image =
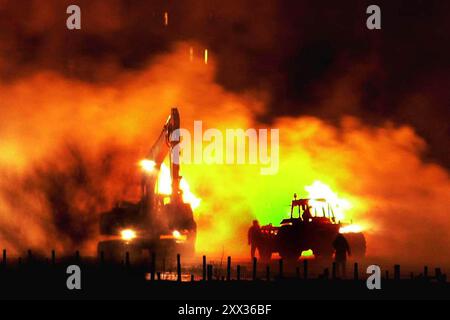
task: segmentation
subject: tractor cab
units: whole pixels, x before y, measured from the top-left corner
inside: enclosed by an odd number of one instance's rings
[[[297,199],[297,194],[294,194],[294,198],[291,204],[290,219],[284,219],[281,223],[281,225],[289,225],[301,223],[308,223],[331,224],[335,224],[336,220],[332,206],[325,199],[321,198],[311,199]]]

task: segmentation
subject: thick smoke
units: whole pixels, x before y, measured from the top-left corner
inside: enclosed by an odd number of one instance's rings
[[[382,9],[382,31],[372,32],[366,29],[366,9],[373,1],[353,0],[342,2],[308,0],[294,1],[267,0],[255,6],[254,1],[238,0],[227,1],[167,0],[140,1],[126,0],[81,0],[75,1],[82,9],[82,30],[73,33],[65,28],[66,7],[74,2],[69,0],[0,0],[0,78],[9,81],[44,70],[51,70],[72,78],[95,82],[110,82],[126,70],[140,70],[159,54],[169,52],[173,43],[180,41],[195,41],[203,44],[193,46],[195,55],[200,56],[204,48],[208,48],[211,56],[217,58],[216,81],[233,92],[266,91],[268,111],[260,118],[269,122],[279,115],[310,115],[338,122],[342,115],[354,115],[380,127],[386,119],[413,126],[429,145],[424,156],[450,167],[449,153],[441,144],[449,137],[449,89],[449,69],[450,43],[448,39],[450,3],[446,1],[404,1],[380,0],[376,2]],[[336,79],[345,77],[349,70],[362,63],[370,66],[356,89],[362,102],[349,107],[324,104],[319,108],[325,93],[335,87]],[[169,26],[163,26],[163,12],[169,13]]]
[[[98,236],[98,213],[107,209],[120,199],[136,199],[139,195],[139,172],[137,164],[157,136],[172,106],[179,106],[183,127],[192,129],[193,120],[202,120],[205,128],[263,128],[268,126],[255,120],[267,112],[267,92],[248,91],[237,94],[225,89],[215,81],[216,69],[213,59],[207,66],[198,58],[190,61],[188,44],[178,44],[171,53],[157,56],[141,71],[125,72],[107,84],[96,84],[73,80],[51,72],[42,72],[0,85],[0,138],[0,242],[18,253],[29,247],[44,252],[53,248],[68,253],[78,249],[93,254]],[[338,124],[330,124],[316,117],[300,116],[275,118],[270,127],[280,129],[280,171],[274,176],[261,176],[258,166],[220,165],[184,165],[181,172],[202,202],[195,213],[199,228],[197,249],[200,253],[246,255],[246,229],[253,218],[257,217],[263,223],[277,223],[286,215],[293,192],[302,194],[304,187],[320,179],[354,205],[346,217],[367,227],[369,255],[397,261],[447,261],[443,254],[450,249],[450,240],[446,237],[450,224],[446,207],[450,193],[450,180],[446,169],[421,159],[427,145],[410,126],[398,126],[389,122],[376,127],[354,117],[342,117]],[[337,107],[345,101],[350,105],[361,103],[358,84],[369,65],[362,65],[336,81],[331,89],[323,93],[322,103]],[[345,99],[338,93],[347,88]]]

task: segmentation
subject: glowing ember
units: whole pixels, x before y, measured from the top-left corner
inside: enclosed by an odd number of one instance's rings
[[[164,12],[164,26],[168,27],[167,26],[169,25],[169,16],[168,12]]]
[[[311,258],[315,258],[314,254],[312,249],[310,249],[308,250],[302,251],[301,256],[301,258],[307,259]]]
[[[129,241],[134,239],[135,237],[136,239],[136,232],[133,230],[129,229],[125,229],[121,231],[121,238],[126,241]]]
[[[207,64],[208,64],[208,51],[206,48],[204,51],[204,63]]]

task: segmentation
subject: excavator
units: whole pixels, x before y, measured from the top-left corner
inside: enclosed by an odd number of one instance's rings
[[[179,145],[181,140],[180,133],[180,116],[177,108],[172,108],[170,113],[157,140],[153,145],[145,159],[141,161],[142,176],[141,181],[141,196],[138,202],[121,201],[112,209],[100,215],[100,234],[104,239],[97,244],[98,256],[107,261],[119,262],[124,260],[125,256],[136,262],[140,262],[151,254],[168,257],[181,253],[185,256],[191,256],[195,253],[196,230],[196,224],[191,206],[183,201],[183,195],[180,186],[180,158]],[[164,161],[169,155],[171,179],[171,195],[162,195],[157,192],[158,174]]]

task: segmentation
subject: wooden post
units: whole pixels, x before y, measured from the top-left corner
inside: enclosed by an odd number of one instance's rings
[[[435,279],[438,281],[440,281],[442,276],[442,273],[440,268],[435,268]]]
[[[252,277],[253,281],[255,281],[257,277],[257,259],[255,256],[253,259],[253,268]]]
[[[394,267],[394,280],[400,280],[400,265],[396,264]]]
[[[303,275],[305,280],[309,279],[308,278],[308,260],[305,259],[303,262]]]
[[[324,275],[323,273],[324,278],[328,280],[329,278],[329,269],[327,268],[324,269]]]
[[[194,282],[195,280],[194,274],[191,274],[191,282]]]
[[[269,281],[270,281],[270,267],[268,264],[266,267],[266,280]]]
[[[206,257],[207,256],[203,255],[203,280],[206,281],[207,271]]]
[[[128,269],[130,266],[130,254],[127,250],[125,258],[125,264]]]
[[[51,264],[54,266],[56,262],[56,256],[54,248],[51,252]]]
[[[161,280],[161,272],[157,272],[157,280]]]
[[[210,281],[212,280],[213,274],[213,267],[212,265],[208,265],[207,268],[207,280]]]
[[[227,271],[226,280],[229,281],[231,280],[231,258],[232,257],[228,256],[227,261]]]
[[[181,280],[181,258],[180,254],[177,254],[177,281],[181,282],[182,278]]]
[[[428,266],[424,266],[424,278],[428,278]]]
[[[355,262],[354,265],[354,279],[355,281],[359,280],[359,270],[358,263]]]
[[[237,265],[237,280],[240,281],[241,277],[241,266],[239,265]]]
[[[336,266],[336,262],[333,262],[332,265],[332,279],[335,280],[336,278],[336,271],[337,273]]]
[[[6,267],[7,261],[7,253],[6,249],[3,249],[3,254],[2,263],[4,267]]]
[[[151,254],[151,268],[150,266],[151,270],[150,270],[151,272],[151,281],[153,281],[155,280],[156,264],[156,254],[157,253],[153,252]]]
[[[283,277],[283,259],[279,259],[279,278],[282,279]]]

